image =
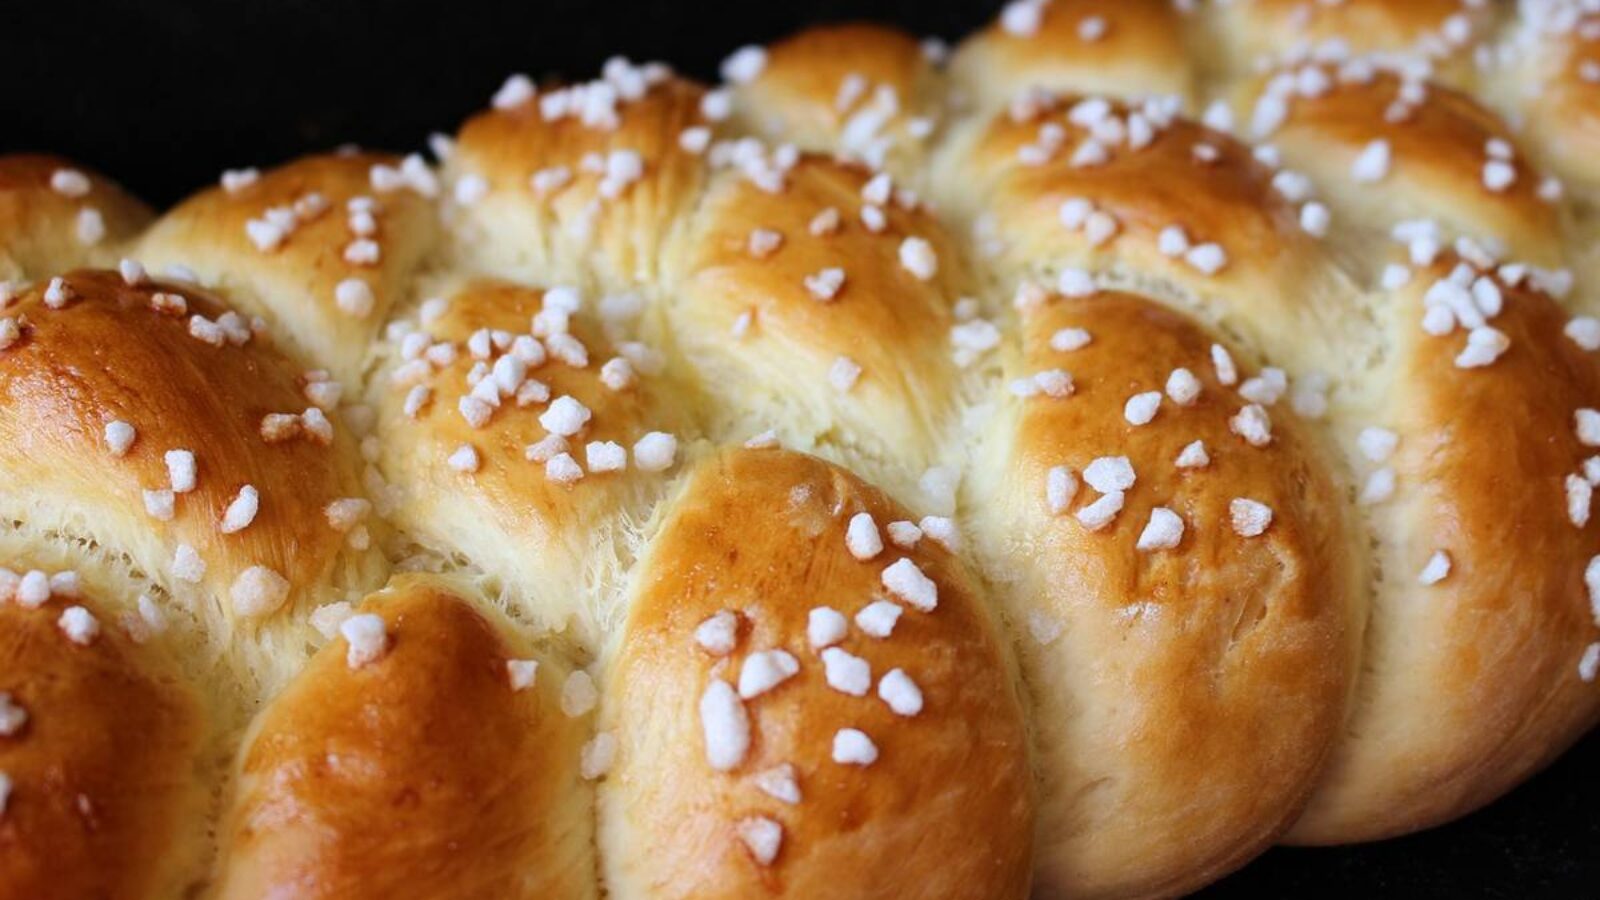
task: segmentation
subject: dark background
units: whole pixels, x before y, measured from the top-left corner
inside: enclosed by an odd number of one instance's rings
[[[391,150],[420,150],[429,131],[452,132],[512,71],[591,78],[609,54],[667,61],[686,74],[710,79],[723,55],[742,43],[769,41],[809,23],[857,17],[896,23],[918,33],[954,38],[988,20],[998,3],[870,0],[631,2],[543,0],[504,5],[463,0],[369,2],[224,0],[206,3],[100,3],[0,0],[0,151],[55,151],[107,172],[157,207],[167,205],[199,186],[213,184],[222,168],[276,163],[302,153],[350,142]],[[1209,897],[1600,897],[1600,734],[1593,734],[1548,770],[1498,803],[1460,822],[1412,837],[1362,847],[1316,850],[1276,849],[1203,894]]]

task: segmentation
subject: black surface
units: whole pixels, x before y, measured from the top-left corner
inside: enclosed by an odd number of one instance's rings
[[[725,53],[745,42],[770,40],[809,23],[858,17],[897,23],[919,33],[956,37],[986,20],[995,8],[987,3],[832,0],[825,2],[580,2],[549,0],[500,5],[462,0],[394,0],[386,3],[226,0],[203,4],[49,2],[45,0],[0,0],[0,150],[51,150],[100,168],[158,207],[173,202],[197,186],[213,183],[223,167],[269,164],[348,141],[394,150],[421,149],[430,130],[453,131],[512,71],[590,77],[609,54],[666,60],[688,74],[709,78]],[[1321,850],[1276,849],[1203,894],[1207,897],[1600,897],[1600,735],[1591,735],[1554,766],[1497,804],[1460,822],[1412,837],[1367,846]]]

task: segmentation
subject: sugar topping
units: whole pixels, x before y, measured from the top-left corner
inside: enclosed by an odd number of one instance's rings
[[[1147,523],[1138,538],[1136,546],[1138,550],[1147,552],[1178,547],[1184,532],[1184,521],[1177,513],[1165,507],[1154,507]]]
[[[843,614],[830,607],[822,606],[811,609],[808,614],[807,633],[808,642],[812,648],[817,649],[829,647],[842,641],[848,634],[848,621]]]
[[[1197,401],[1202,389],[1201,384],[1196,376],[1187,368],[1180,367],[1173,370],[1168,377],[1165,388],[1167,396],[1176,404],[1183,407],[1191,406]]]
[[[1600,625],[1600,554],[1590,558],[1586,565],[1583,577],[1590,606],[1591,616],[1596,625]]]
[[[1109,525],[1123,508],[1125,501],[1125,493],[1120,490],[1112,490],[1103,494],[1092,502],[1080,508],[1075,516],[1083,526],[1092,531],[1099,531]]]
[[[816,300],[825,302],[833,300],[837,296],[845,281],[845,273],[842,268],[830,267],[821,270],[804,278],[804,285],[809,294]]]
[[[49,575],[39,570],[31,570],[26,572],[18,579],[14,588],[14,599],[25,608],[37,608],[49,600],[52,593]]]
[[[158,521],[170,521],[174,518],[176,510],[176,496],[170,489],[147,489],[142,491],[142,499],[147,514]]]
[[[29,717],[27,712],[20,704],[16,703],[10,692],[0,692],[0,736],[9,737],[15,736],[27,722]]]
[[[1175,461],[1175,467],[1182,469],[1190,469],[1203,468],[1209,465],[1210,459],[1203,441],[1197,440],[1186,445],[1180,452]]]
[[[564,714],[569,717],[577,717],[585,715],[594,709],[599,699],[599,693],[591,675],[583,669],[576,669],[569,673],[563,683],[560,700],[560,706]]]
[[[206,565],[194,547],[186,543],[180,543],[175,551],[171,569],[173,577],[181,581],[189,583],[197,583],[203,578],[206,571]]]
[[[506,678],[511,690],[527,690],[533,687],[534,677],[538,677],[539,671],[539,660],[506,660]]]
[[[1238,377],[1238,371],[1235,363],[1229,351],[1220,344],[1213,344],[1210,349],[1210,354],[1217,379],[1222,385],[1231,386],[1237,383]]]
[[[847,393],[858,383],[863,371],[861,365],[849,357],[845,356],[837,356],[828,370],[828,380],[831,386],[839,393]]]
[[[197,467],[194,455],[191,451],[182,449],[167,451],[164,455],[164,461],[168,470],[170,486],[175,494],[189,493],[195,489],[197,478]]]
[[[751,699],[766,693],[798,673],[800,668],[799,662],[792,654],[780,649],[770,649],[752,653],[745,658],[740,670],[738,689],[739,696],[744,699]]]
[[[717,771],[729,771],[742,763],[750,745],[750,726],[748,716],[741,700],[731,685],[720,679],[712,679],[702,694],[699,703],[701,724],[708,764]]]
[[[347,601],[336,601],[331,603],[320,605],[313,610],[308,619],[313,628],[326,639],[331,640],[339,634],[339,629],[343,622],[355,614],[352,604]]]
[[[352,669],[358,669],[374,663],[385,655],[389,646],[386,625],[382,617],[372,613],[362,613],[350,616],[339,625],[339,632],[347,642],[346,664]]]
[[[1099,457],[1093,460],[1083,469],[1083,480],[1095,490],[1104,493],[1126,491],[1134,485],[1137,477],[1130,460],[1125,455],[1115,457]]]
[[[1394,431],[1378,427],[1366,427],[1359,433],[1357,441],[1361,453],[1369,460],[1380,463],[1387,461],[1398,445],[1399,437]]]
[[[1053,333],[1049,341],[1050,349],[1060,352],[1071,352],[1087,346],[1092,340],[1092,334],[1083,328],[1063,328]]]
[[[371,314],[377,301],[370,285],[362,278],[348,277],[338,282],[335,288],[334,297],[337,308],[345,314],[355,318],[365,318]]]
[[[1574,411],[1574,428],[1576,436],[1581,444],[1587,447],[1600,447],[1600,411],[1592,408],[1581,408]]]
[[[538,416],[538,422],[551,433],[566,437],[570,437],[581,431],[591,418],[592,414],[589,408],[571,396],[563,395],[553,400],[545,411]]]
[[[270,614],[282,606],[290,591],[290,582],[274,570],[264,566],[257,565],[244,569],[230,587],[230,595],[235,612],[247,618],[253,618]]]
[[[820,653],[825,669],[825,678],[828,685],[835,690],[854,696],[865,696],[872,684],[870,664],[864,659],[853,655],[837,647],[827,647]]]
[[[922,612],[930,612],[938,606],[938,586],[921,571],[919,567],[908,558],[901,558],[883,570],[881,577],[882,584],[892,595]]]
[[[585,780],[594,780],[602,777],[608,773],[615,759],[618,743],[614,734],[610,732],[599,732],[580,748],[579,767],[579,776]]]
[[[1069,466],[1054,466],[1047,471],[1045,495],[1048,508],[1053,515],[1060,515],[1068,509],[1077,492],[1079,485],[1078,479]]]
[[[876,524],[870,513],[860,512],[850,518],[846,533],[846,545],[852,556],[860,560],[869,560],[877,556],[883,549],[883,543]]]
[[[651,431],[642,436],[633,446],[634,461],[637,468],[646,472],[655,472],[664,471],[674,465],[677,449],[677,438],[671,434],[658,431]]]
[[[1124,407],[1124,418],[1130,425],[1137,426],[1146,425],[1154,419],[1160,407],[1162,396],[1160,391],[1149,391],[1136,394],[1127,400]]]
[[[832,744],[832,758],[835,763],[863,766],[869,766],[877,760],[879,753],[877,746],[867,734],[855,728],[843,728],[836,732]]]
[[[714,656],[724,656],[732,652],[737,646],[738,619],[734,613],[728,610],[721,610],[701,622],[696,628],[694,635],[695,642],[703,649]]]
[[[795,767],[789,763],[784,763],[755,774],[752,781],[758,789],[769,796],[791,805],[801,803],[802,796]]]
[[[783,829],[781,824],[775,820],[764,816],[750,816],[740,819],[735,825],[735,832],[756,862],[763,866],[771,866],[781,849],[783,837]]]
[[[931,244],[925,239],[917,237],[906,237],[899,246],[899,259],[902,267],[920,281],[930,281],[937,272],[937,258]]]
[[[1418,583],[1425,586],[1434,585],[1445,579],[1451,573],[1452,563],[1452,558],[1446,550],[1436,550],[1429,558],[1419,574]]]
[[[252,524],[259,510],[260,504],[259,493],[255,487],[247,484],[241,487],[226,509],[220,527],[221,533],[228,534],[239,532]]]
[[[1229,428],[1253,447],[1264,447],[1272,442],[1271,422],[1265,410],[1260,404],[1250,403],[1245,406],[1229,419]]]
[[[113,456],[120,457],[126,454],[136,438],[137,433],[135,427],[125,421],[117,420],[106,424],[104,428],[104,439],[108,449]]]
[[[95,616],[82,606],[75,605],[69,607],[62,612],[58,620],[58,626],[70,641],[81,646],[86,646],[93,643],[100,633],[100,625]]]
[[[1273,517],[1273,509],[1258,501],[1245,498],[1235,498],[1230,503],[1229,510],[1232,527],[1236,534],[1245,537],[1261,536],[1271,524]]]
[[[763,48],[753,45],[747,45],[738,49],[724,60],[720,67],[720,74],[725,81],[735,84],[743,84],[755,80],[765,68],[768,56]]]
[[[1364,505],[1372,505],[1384,502],[1393,496],[1396,485],[1396,474],[1392,467],[1385,466],[1372,471],[1367,477],[1358,496],[1358,500]]]
[[[1371,183],[1383,180],[1390,170],[1391,152],[1389,141],[1377,139],[1365,145],[1351,165],[1351,177],[1356,181],[1362,183]]]
[[[903,611],[900,606],[888,600],[879,599],[869,604],[858,611],[855,617],[856,626],[864,633],[873,638],[885,639],[891,636],[897,622]]]
[[[1586,525],[1590,517],[1593,488],[1589,481],[1580,474],[1568,474],[1565,479],[1565,485],[1568,519],[1575,527],[1582,528]]]
[[[915,523],[903,520],[889,522],[885,529],[889,536],[890,542],[899,548],[909,550],[914,548],[923,536],[922,529]]]
[[[923,709],[923,694],[913,679],[898,667],[884,674],[878,684],[878,695],[898,716],[915,717]]]
[[[50,176],[49,183],[52,190],[60,195],[70,198],[81,198],[91,191],[91,183],[87,175],[77,169],[63,168],[54,170]]]

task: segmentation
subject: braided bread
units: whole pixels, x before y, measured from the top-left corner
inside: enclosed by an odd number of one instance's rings
[[[1588,522],[1600,454],[1600,2],[1020,0],[954,50],[873,25],[823,26],[728,57],[716,88],[615,58],[593,83],[540,86],[517,74],[428,161],[349,149],[237,172],[158,217],[103,176],[51,156],[0,156],[0,653],[0,895],[20,897],[1136,897],[1180,894],[1222,876],[1274,843],[1333,844],[1396,836],[1456,818],[1496,798],[1558,755],[1600,718],[1600,532]]]

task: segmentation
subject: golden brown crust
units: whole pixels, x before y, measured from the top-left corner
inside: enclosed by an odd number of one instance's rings
[[[898,173],[911,174],[911,163],[920,156],[919,143],[936,124],[939,113],[934,72],[917,41],[903,32],[875,24],[853,23],[811,27],[766,47],[766,63],[756,79],[736,87],[737,112],[747,129],[775,141],[793,141],[803,148],[819,152],[840,150],[852,157],[887,163]]]
[[[1249,64],[1264,57],[1275,59],[1335,40],[1354,54],[1384,54],[1417,61],[1432,60],[1438,74],[1455,83],[1472,77],[1471,50],[1484,40],[1497,14],[1490,4],[1472,4],[1457,0],[1342,0],[1336,4],[1301,0],[1235,0],[1214,6],[1219,33],[1237,49],[1221,63],[1237,71],[1245,71]]]
[[[0,281],[44,278],[82,265],[103,265],[115,261],[115,253],[152,218],[149,209],[110,180],[61,157],[38,154],[0,155]]]
[[[1600,39],[1583,35],[1600,35],[1600,16],[1585,16],[1565,32],[1543,33],[1539,26],[1531,23],[1527,46],[1522,48],[1524,72],[1521,79],[1512,83],[1517,92],[1506,98],[1525,118],[1529,140],[1564,176],[1591,190],[1600,189],[1600,78],[1588,73],[1600,72]]]
[[[1237,867],[1275,839],[1323,843],[1398,835],[1472,811],[1533,772],[1600,719],[1600,547],[1586,518],[1600,475],[1600,323],[1561,313],[1594,304],[1593,82],[1600,82],[1600,21],[1539,3],[1503,9],[1464,0],[1021,1],[943,64],[941,48],[871,24],[824,25],[731,58],[715,91],[615,58],[596,81],[561,89],[514,77],[453,141],[430,141],[442,164],[344,152],[225,177],[138,236],[149,215],[107,181],[50,157],[0,157],[0,549],[12,567],[78,572],[103,635],[82,647],[82,617],[0,568],[0,616],[26,724],[1,700],[0,895],[295,896],[1154,896],[1192,889]],[[343,634],[338,623],[390,566],[457,574],[401,577]],[[1138,478],[1102,523],[1099,494],[1122,454]],[[1434,288],[1460,257],[1501,269],[1495,281]],[[79,270],[128,254],[162,277]],[[561,643],[565,659],[523,643],[508,619]],[[1241,384],[1224,376],[1212,335],[1236,347]],[[516,693],[510,658],[541,664],[532,688]],[[1382,140],[1383,165],[1355,162]]]
[[[1185,50],[1184,33],[1186,18],[1169,0],[1056,0],[1043,6],[1036,32],[1030,35],[1010,32],[998,20],[964,40],[952,60],[952,77],[956,84],[983,107],[998,108],[1026,89],[1037,88],[1066,93],[1086,93],[1131,98],[1159,95],[1190,96],[1194,75]],[[1084,23],[1096,19],[1099,25]]]
[[[547,395],[521,406],[515,394],[505,397],[483,427],[474,427],[460,410],[473,369],[489,363],[474,358],[468,340],[482,328],[528,337],[531,319],[541,310],[546,292],[491,278],[469,282],[445,297],[446,311],[425,328],[434,342],[454,345],[455,361],[418,379],[404,372],[399,358],[375,380],[379,409],[380,467],[399,493],[392,519],[411,534],[447,553],[463,553],[488,570],[508,576],[506,588],[542,626],[559,629],[575,624],[586,638],[595,637],[597,624],[590,574],[595,554],[605,555],[627,513],[663,483],[663,472],[641,470],[635,444],[649,432],[677,433],[677,413],[664,414],[659,379],[635,369],[631,386],[618,389],[604,383],[603,367],[617,355],[587,308],[572,317],[570,333],[587,347],[588,362],[582,368],[549,354],[542,364],[526,367],[527,380],[545,385]],[[530,459],[528,449],[551,435],[541,420],[562,396],[577,400],[591,413],[581,429],[556,448]],[[626,469],[594,472],[586,454],[590,442],[614,442],[628,454]],[[551,479],[548,458],[565,451],[584,473],[571,484]],[[432,392],[414,416],[406,412],[407,395],[420,384]],[[476,464],[466,471],[451,464],[450,458],[463,446],[470,447]],[[495,360],[512,354],[495,349]]]
[[[1056,299],[1024,316],[1020,375],[1059,367],[1072,373],[1074,394],[1015,401],[1014,433],[987,448],[977,462],[973,510],[1010,617],[1032,697],[1042,791],[1035,893],[1041,896],[1156,896],[1182,893],[1237,866],[1269,844],[1298,815],[1342,722],[1343,699],[1359,636],[1352,613],[1356,564],[1347,546],[1337,490],[1284,402],[1270,408],[1271,442],[1255,447],[1229,426],[1247,401],[1216,377],[1210,353],[1214,339],[1181,315],[1131,295],[1105,293],[1082,300]],[[1126,456],[1136,478],[1118,515],[1096,531],[1076,517],[1103,495],[1090,484],[1093,459]],[[1199,396],[1187,407],[1164,395],[1153,422],[1135,427],[1124,416],[1124,405],[1136,393],[1165,390],[1170,374],[1181,366],[1198,379]],[[1177,514],[1184,528],[1172,547],[1141,550],[1137,546],[1156,506]],[[1233,504],[1242,497],[1272,509],[1270,523],[1260,535],[1242,536],[1233,524]],[[1068,466],[1079,484],[1069,503],[1052,508],[1047,482],[1057,466]],[[1051,348],[1052,335],[1064,328],[1086,328],[1092,341],[1068,353]],[[1178,466],[1179,455],[1194,441],[1202,441],[1209,462],[1192,469]]]
[[[136,255],[155,272],[176,265],[192,270],[204,283],[220,289],[245,311],[262,316],[286,342],[286,350],[310,367],[327,368],[352,390],[359,383],[362,362],[389,309],[403,296],[406,281],[432,239],[435,218],[429,202],[413,186],[385,190],[375,168],[400,166],[400,160],[385,155],[352,153],[306,157],[265,172],[254,181],[234,190],[215,185],[167,212],[140,240]],[[276,244],[248,232],[251,220],[265,221],[271,209],[296,210],[296,222]],[[356,198],[372,198],[373,231],[355,224],[349,203]],[[370,296],[339,303],[340,284],[352,279],[363,284]],[[364,239],[377,245],[378,260],[369,263],[356,244]]]
[[[1332,87],[1319,97],[1292,96],[1283,126],[1261,137],[1281,149],[1286,166],[1307,173],[1324,188],[1325,201],[1334,209],[1336,225],[1358,223],[1377,231],[1402,220],[1433,219],[1450,232],[1490,238],[1500,243],[1512,257],[1535,265],[1560,265],[1562,249],[1559,206],[1539,196],[1543,180],[1503,121],[1465,94],[1439,85],[1428,85],[1421,103],[1402,102],[1403,81],[1391,73],[1376,73],[1363,82],[1342,79],[1336,67],[1321,67]],[[1356,176],[1358,158],[1374,141],[1386,144],[1388,161],[1381,176],[1368,181]],[[1494,160],[1505,163],[1514,178],[1509,185],[1492,190],[1486,170]],[[1490,156],[1490,141],[1501,142],[1512,152],[1508,161]],[[1397,123],[1387,118],[1397,102],[1406,108],[1405,118]],[[1293,80],[1292,71],[1276,77]]]
[[[214,298],[190,287],[152,281],[131,288],[113,272],[79,271],[62,279],[76,299],[60,309],[49,309],[42,297],[51,287],[37,284],[6,312],[25,323],[20,341],[0,353],[0,463],[11,479],[1,501],[6,519],[39,538],[60,532],[127,555],[141,571],[182,593],[198,585],[206,599],[202,613],[215,622],[274,613],[302,602],[323,602],[341,586],[355,586],[382,573],[383,564],[374,551],[345,550],[349,535],[332,527],[324,510],[330,502],[362,496],[356,448],[343,426],[333,423],[331,445],[303,434],[271,443],[261,433],[267,414],[301,415],[310,407],[298,372],[258,335],[243,345],[214,346],[190,335],[186,317],[154,311],[153,295],[183,296],[189,315],[217,320],[226,309]],[[232,595],[236,579],[257,565],[270,569],[288,582],[288,597],[279,607],[241,613]],[[166,452],[188,449],[196,460],[194,490],[174,495],[170,521],[149,513],[143,493],[172,487]],[[258,511],[242,530],[224,533],[225,513],[246,485],[258,491]],[[120,457],[107,442],[106,427],[115,421],[131,425],[136,435]],[[205,566],[203,575],[185,577],[175,559],[180,545],[192,546]]]
[[[1273,172],[1254,159],[1248,145],[1179,117],[1157,131],[1146,147],[1106,146],[1106,161],[1093,165],[1073,165],[1073,156],[1091,134],[1069,120],[1077,98],[1040,102],[1021,117],[1003,113],[991,119],[967,152],[948,159],[940,180],[961,192],[950,200],[962,214],[990,227],[979,239],[990,245],[991,263],[1010,273],[1036,274],[1047,267],[1072,267],[1105,274],[1138,289],[1198,302],[1208,318],[1221,321],[1259,347],[1270,347],[1278,335],[1338,335],[1350,331],[1349,286],[1332,265],[1325,248],[1300,226],[1297,209],[1272,187]],[[1185,254],[1170,255],[1161,251],[1161,232],[1173,226],[1181,228],[1190,249],[1210,242],[1222,250],[1222,267],[1208,273]],[[1115,232],[1098,244],[1087,224],[1071,229],[1062,223],[1061,206],[1067,200],[1085,200],[1115,221]],[[1018,156],[1025,146],[1036,144],[1047,125],[1063,128],[1063,143],[1043,164],[1030,164]],[[1139,108],[1110,104],[1110,113],[1125,119]]]
[[[955,370],[950,360],[951,305],[972,282],[954,242],[925,207],[905,208],[893,199],[880,207],[886,225],[874,234],[860,218],[870,172],[856,166],[807,156],[788,172],[785,191],[773,195],[732,173],[714,183],[686,239],[681,282],[665,309],[677,349],[714,400],[719,433],[747,435],[773,428],[798,447],[838,442],[869,459],[897,458],[920,472],[955,403]],[[927,242],[937,270],[925,281],[901,264],[901,248],[909,238]],[[832,268],[841,271],[844,280],[827,300],[812,292],[806,281]],[[759,229],[781,234],[781,243],[766,255],[751,252],[751,233]],[[838,227],[821,234],[811,231],[811,222],[830,208],[837,213]],[[833,370],[841,359],[860,367],[855,381],[835,381]]]
[[[1510,338],[1509,348],[1491,366],[1464,370],[1453,363],[1465,344],[1464,332],[1434,338],[1418,328],[1426,290],[1456,264],[1448,258],[1417,275],[1391,302],[1396,338],[1373,423],[1398,433],[1394,498],[1372,508],[1383,575],[1371,620],[1356,707],[1323,787],[1291,837],[1300,842],[1333,843],[1384,838],[1444,822],[1488,802],[1549,761],[1600,718],[1600,696],[1575,676],[1578,661],[1597,635],[1584,584],[1584,567],[1600,548],[1594,527],[1578,528],[1568,518],[1565,482],[1593,452],[1574,433],[1575,411],[1600,397],[1600,370],[1561,333],[1567,318],[1549,298],[1524,288],[1505,287],[1505,309],[1491,324]],[[1418,584],[1419,573],[1436,550],[1451,558],[1448,576],[1432,586]],[[1507,447],[1509,435],[1538,435]],[[1507,559],[1508,541],[1518,550]]]
[[[33,610],[11,602],[0,604],[0,687],[28,716],[19,730],[0,738],[0,769],[9,779],[9,792],[0,815],[0,897],[39,900],[91,897],[148,898],[181,896],[194,875],[190,850],[208,812],[209,788],[196,776],[203,726],[196,697],[159,659],[131,643],[101,606],[90,600],[59,597]],[[70,604],[87,608],[102,624],[98,635],[87,645],[72,642],[56,622]]]
[[[511,108],[487,110],[463,124],[449,170],[453,179],[474,175],[485,180],[485,196],[458,211],[457,239],[468,258],[493,271],[545,282],[574,280],[592,267],[607,286],[651,282],[658,277],[658,258],[675,222],[680,220],[698,195],[705,168],[702,158],[679,145],[685,129],[708,124],[700,110],[703,88],[672,78],[652,87],[639,99],[617,101],[615,127],[588,123],[574,114],[548,121],[540,110],[548,92]],[[637,154],[641,165],[637,180],[615,179],[616,188],[604,187],[613,154]],[[563,172],[542,191],[531,184],[539,172]],[[601,171],[584,161],[599,162]]]
[[[349,898],[378,896],[479,897],[593,897],[590,790],[577,778],[577,752],[587,729],[559,709],[565,666],[541,654],[533,686],[517,692],[508,680],[507,659],[529,657],[443,580],[409,575],[369,598],[359,610],[378,614],[386,624],[388,647],[382,658],[352,670],[343,638],[330,642],[257,720],[240,757],[238,786],[227,824],[216,896]]]
[[[860,561],[846,549],[845,526],[856,512],[870,512],[880,529],[906,514],[882,494],[827,463],[788,451],[725,451],[703,464],[672,508],[640,572],[623,642],[608,667],[604,726],[618,733],[618,761],[602,792],[602,854],[610,891],[619,896],[688,897],[1022,897],[1028,882],[1032,801],[1021,708],[1008,673],[1006,654],[960,562],[926,537],[910,552],[889,544],[874,560]],[[915,716],[896,715],[874,690],[858,698],[828,687],[819,655],[807,642],[808,611],[824,604],[849,617],[885,592],[879,575],[900,557],[910,559],[938,585],[938,607],[927,613],[906,606],[889,637],[875,640],[852,625],[837,647],[870,662],[872,683],[899,666],[919,684],[925,705]],[[746,701],[752,743],[743,761],[728,772],[711,769],[698,704],[712,678],[737,683],[751,653],[779,647],[800,663],[796,675]],[[756,814],[781,822],[782,843],[770,865],[761,865],[736,836],[736,821]],[[738,613],[737,645],[725,659],[713,656],[695,642],[699,623],[725,609]],[[849,726],[866,732],[880,752],[865,768],[831,760],[835,731]],[[801,802],[788,805],[756,789],[756,775],[786,762],[797,769]]]

